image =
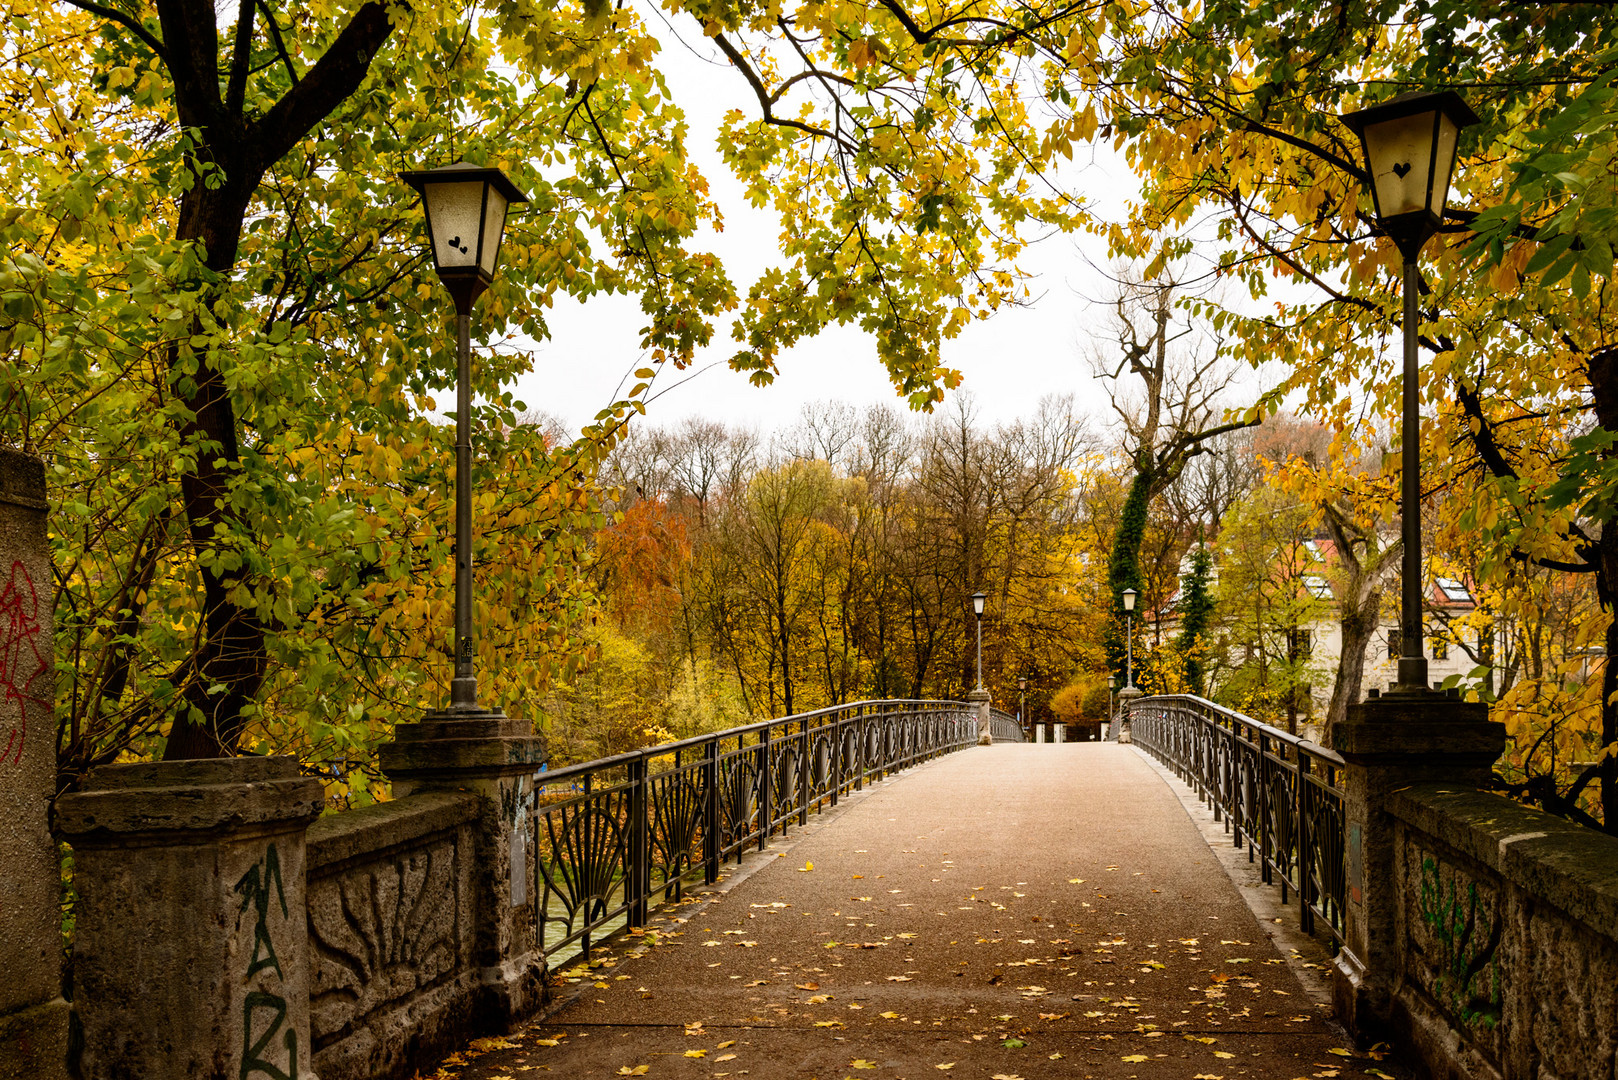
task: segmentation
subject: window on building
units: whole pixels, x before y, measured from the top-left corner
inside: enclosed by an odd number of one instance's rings
[[[1396,627],[1387,631],[1388,659],[1393,660],[1402,657],[1402,630]]]
[[[1289,632],[1289,659],[1305,659],[1311,655],[1312,647],[1312,632],[1307,629],[1297,629]]]
[[[1454,579],[1443,577],[1436,577],[1435,582],[1446,599],[1453,602],[1470,602],[1472,598],[1469,592],[1462,583]]]

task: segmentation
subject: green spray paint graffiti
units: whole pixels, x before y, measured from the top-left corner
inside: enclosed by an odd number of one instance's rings
[[[1468,882],[1463,893],[1456,873],[1449,873],[1447,888],[1435,858],[1423,857],[1419,912],[1437,949],[1431,990],[1435,998],[1464,1024],[1494,1028],[1501,1019],[1501,974],[1497,955],[1503,928],[1498,911],[1489,919],[1487,929],[1480,927],[1480,901],[1476,883]]]
[[[259,988],[246,993],[243,1006],[243,1044],[239,1080],[260,1074],[275,1080],[298,1080],[296,1031],[289,1027],[283,1032],[287,1017],[287,1004],[284,997]],[[273,890],[283,918],[289,917],[276,845],[268,844],[264,858],[248,870],[237,883],[234,891],[243,897],[237,921],[251,910],[255,915],[253,948],[244,980],[249,980],[263,971],[270,970],[279,978],[284,978],[268,925]],[[287,1055],[287,1070],[283,1070],[263,1056],[274,1044],[279,1033]],[[269,1013],[267,1022],[255,1023],[255,1014]]]

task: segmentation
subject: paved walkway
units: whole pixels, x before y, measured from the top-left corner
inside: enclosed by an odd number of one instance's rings
[[[629,939],[558,991],[558,1008],[510,1039],[484,1040],[444,1064],[439,1075],[474,1080],[526,1077],[777,1078],[828,1080],[1048,1080],[1068,1078],[1315,1078],[1403,1075],[1391,1063],[1354,1055],[1307,977],[1324,958],[1308,940],[1283,955],[1284,923],[1259,922],[1219,857],[1160,770],[1129,746],[1094,744],[999,745],[957,753],[874,786],[753,859],[711,894],[654,918],[655,938]]]

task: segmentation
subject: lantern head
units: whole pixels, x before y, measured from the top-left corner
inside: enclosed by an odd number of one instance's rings
[[[1419,91],[1402,94],[1378,105],[1340,117],[1360,139],[1369,177],[1379,225],[1392,239],[1409,260],[1441,226],[1457,155],[1459,130],[1480,120],[1455,91],[1427,92]]]
[[[460,313],[468,313],[474,301],[494,278],[509,205],[529,200],[500,170],[462,162],[430,170],[403,172],[399,178],[420,193],[426,216],[431,250],[437,272],[451,292]]]

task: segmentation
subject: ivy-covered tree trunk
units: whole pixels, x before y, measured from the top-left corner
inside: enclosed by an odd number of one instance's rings
[[[1128,652],[1125,645],[1124,630],[1128,622],[1123,603],[1123,590],[1132,588],[1141,592],[1141,576],[1139,568],[1139,552],[1144,539],[1150,499],[1153,493],[1155,470],[1138,458],[1137,469],[1126,498],[1109,557],[1108,570],[1108,584],[1114,619],[1109,628],[1105,645],[1110,668],[1117,678],[1119,686],[1127,685]]]
[[[1212,563],[1211,557],[1204,543],[1200,542],[1192,552],[1190,571],[1182,580],[1181,631],[1177,646],[1183,657],[1188,689],[1194,695],[1205,696],[1205,674],[1202,658],[1202,640],[1211,618],[1214,605],[1209,590],[1209,580]]]

